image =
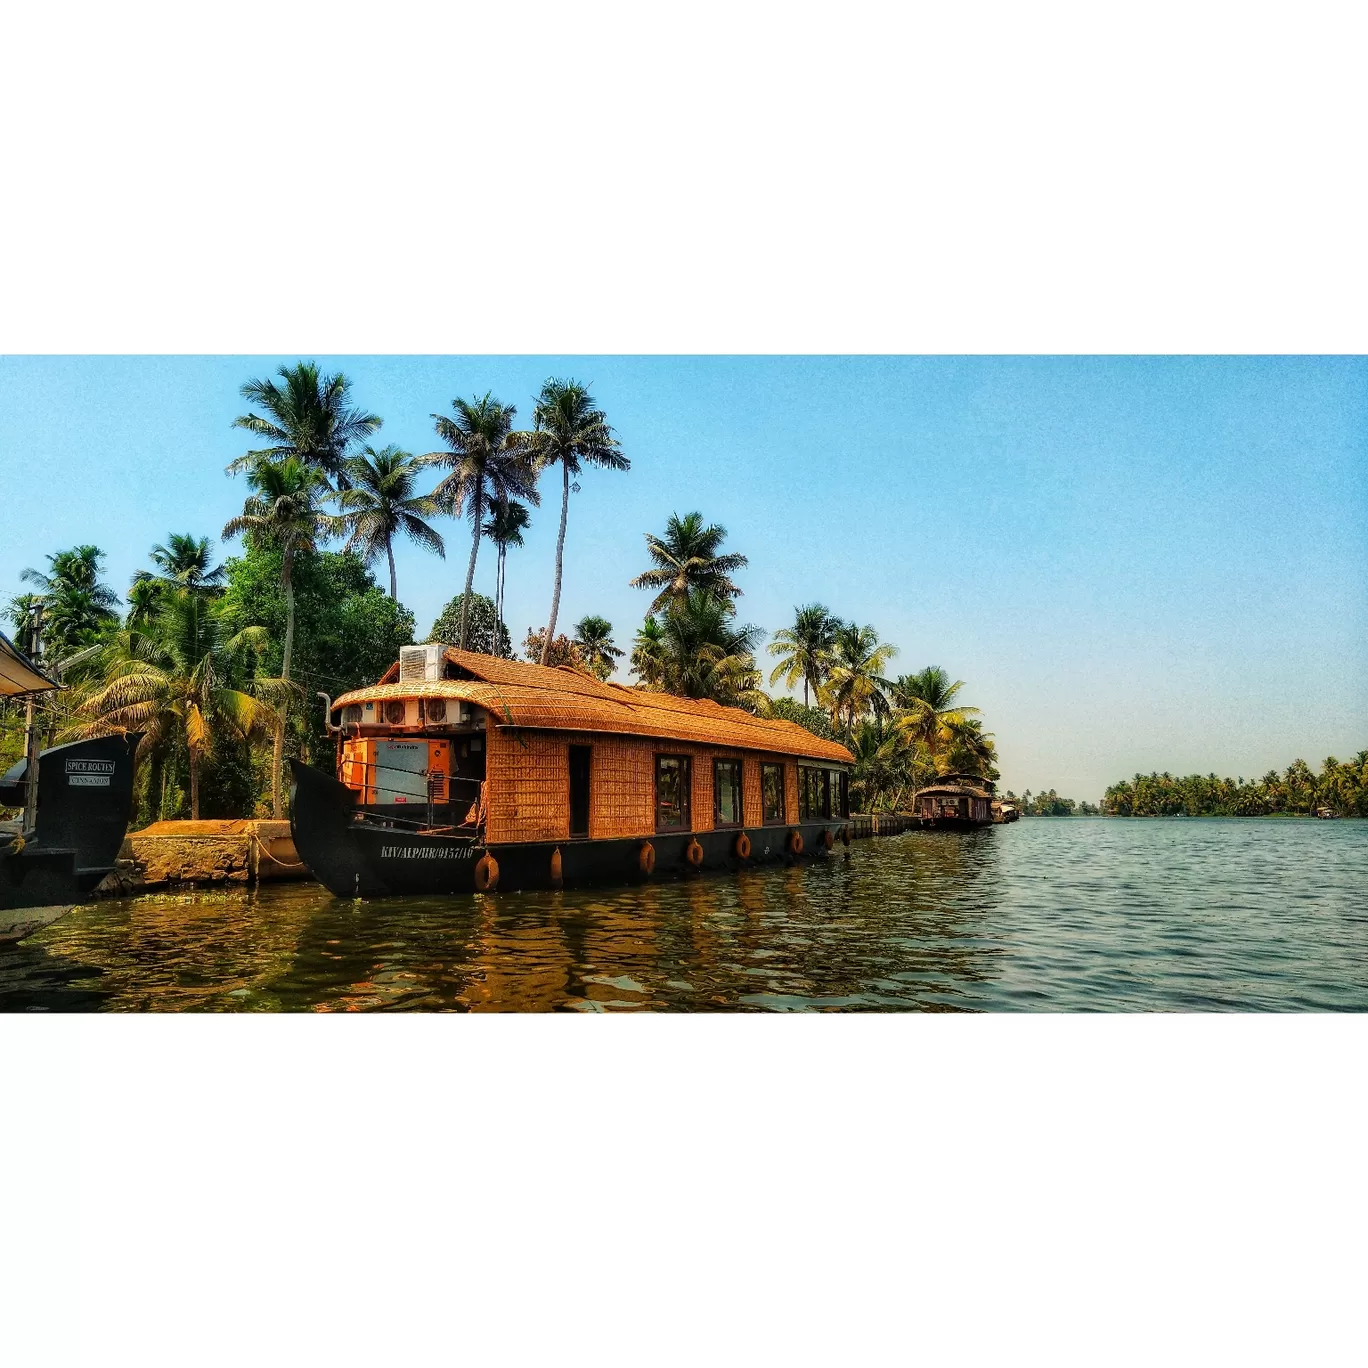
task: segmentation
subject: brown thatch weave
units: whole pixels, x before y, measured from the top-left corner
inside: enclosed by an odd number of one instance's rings
[[[465,700],[489,711],[493,727],[644,736],[726,748],[850,764],[854,759],[844,746],[817,737],[796,724],[782,720],[758,718],[739,709],[723,707],[709,700],[693,700],[598,681],[570,667],[548,668],[448,648],[445,659],[461,678],[425,683],[396,683],[397,665],[389,670],[381,683],[347,693],[335,701],[334,707],[395,697],[437,697]],[[708,768],[708,802],[711,806],[711,772]]]

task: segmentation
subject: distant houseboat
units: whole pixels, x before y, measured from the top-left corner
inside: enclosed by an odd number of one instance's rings
[[[918,791],[914,799],[914,811],[923,827],[962,830],[982,827],[992,823],[993,783],[977,776],[960,774],[945,775],[936,783]]]
[[[705,868],[734,869],[756,862],[822,854],[848,840],[850,752],[788,721],[760,719],[738,709],[598,681],[572,668],[545,668],[435,645],[409,647],[377,684],[325,701],[337,751],[335,777],[292,761],[291,824],[297,851],[319,880],[339,897],[542,888],[597,881],[643,880]]]
[[[1014,802],[1001,800],[994,798],[990,804],[991,819],[994,824],[1006,824],[1014,822],[1020,819],[1020,810]]]

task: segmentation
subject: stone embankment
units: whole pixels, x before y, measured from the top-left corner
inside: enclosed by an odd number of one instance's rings
[[[167,885],[250,885],[273,880],[311,877],[295,850],[288,821],[256,820],[160,821],[126,837],[115,869],[98,890],[105,895],[120,896]]]

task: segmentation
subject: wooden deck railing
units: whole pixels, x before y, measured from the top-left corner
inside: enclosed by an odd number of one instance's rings
[[[891,835],[918,828],[920,819],[910,814],[885,814],[854,814],[849,819],[852,838],[859,839],[883,835]]]

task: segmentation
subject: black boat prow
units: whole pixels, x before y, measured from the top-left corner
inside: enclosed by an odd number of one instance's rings
[[[474,891],[474,865],[484,849],[472,833],[431,832],[422,822],[388,819],[359,808],[355,791],[315,768],[291,758],[290,821],[295,846],[317,880],[338,896],[373,897],[414,892],[451,893]]]
[[[50,748],[40,754],[38,768],[38,804],[34,830],[26,832],[15,822],[0,836],[0,941],[17,940],[46,924],[86,898],[113,869],[127,829],[132,804],[134,759],[139,734],[105,736]],[[0,779],[0,805],[23,806],[28,790],[27,762],[21,760]]]

